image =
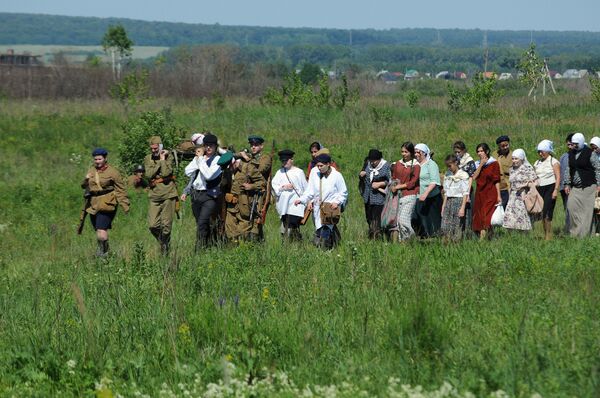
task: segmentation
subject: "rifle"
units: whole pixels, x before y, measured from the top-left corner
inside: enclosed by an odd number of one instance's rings
[[[80,215],[79,223],[77,229],[77,234],[81,236],[84,227],[85,221],[87,214],[87,208],[89,208],[91,195],[89,191],[87,189],[84,194],[84,204],[82,209]]]
[[[260,212],[260,216],[257,222],[259,224],[265,224],[267,212],[270,205],[272,194],[271,182],[272,176],[272,165],[269,171],[269,175],[267,180],[266,193],[265,199],[262,208]],[[275,153],[275,140],[272,141],[272,146],[270,155],[272,160]]]
[[[249,219],[252,221],[256,218],[258,211],[257,212],[258,201],[261,195],[260,193],[256,193],[254,196],[253,194],[251,206]],[[260,219],[256,222],[261,225]]]

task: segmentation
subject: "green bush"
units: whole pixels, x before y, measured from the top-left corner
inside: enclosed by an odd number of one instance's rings
[[[342,110],[348,103],[357,101],[359,96],[358,91],[349,89],[347,79],[345,75],[342,76],[342,84],[332,92],[328,77],[323,75],[319,81],[319,89],[316,93],[312,86],[303,82],[299,74],[293,72],[284,78],[284,83],[279,90],[270,86],[260,100],[263,105],[288,106],[313,106],[321,108],[326,108],[334,106]]]
[[[148,70],[144,69],[139,72],[134,72],[127,75],[119,82],[113,85],[111,89],[111,97],[120,101],[127,112],[129,107],[137,105],[143,102],[149,98],[149,87],[147,80],[149,74]]]
[[[592,98],[592,102],[596,103],[600,103],[600,79],[596,78],[590,76],[589,78],[591,93]]]
[[[149,153],[148,144],[148,139],[152,136],[157,135],[161,137],[165,149],[173,149],[180,141],[184,134],[183,130],[175,124],[171,111],[167,108],[160,112],[149,111],[144,113],[137,118],[126,122],[122,127],[122,135],[119,147],[120,163],[123,168],[127,170],[132,170],[138,164],[142,163],[145,156]]]
[[[409,90],[405,95],[405,99],[409,107],[413,109],[418,105],[420,98],[420,97],[419,93],[415,90]]]

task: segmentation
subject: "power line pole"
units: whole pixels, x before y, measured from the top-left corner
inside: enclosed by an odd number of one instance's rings
[[[483,41],[484,55],[484,73],[487,73],[488,61],[489,55],[488,42],[487,31],[484,31]]]

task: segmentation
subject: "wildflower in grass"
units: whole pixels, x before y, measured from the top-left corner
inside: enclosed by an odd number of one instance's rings
[[[95,392],[96,398],[114,398],[115,396],[111,388],[112,382],[113,381],[105,377],[104,377],[102,378],[101,378],[100,382],[95,383]]]
[[[222,306],[224,306],[226,302],[226,298],[224,297],[219,297],[218,302],[219,307],[222,308],[224,307]]]
[[[186,323],[182,323],[179,327],[178,330],[178,334],[181,340],[185,343],[191,343],[190,327]]]
[[[68,369],[68,373],[72,375],[76,374],[75,373],[74,369],[75,369],[77,363],[76,362],[74,359],[71,359],[66,362],[66,365]]]
[[[262,297],[263,301],[267,301],[269,299],[270,295],[270,293],[269,288],[265,287],[262,292]]]

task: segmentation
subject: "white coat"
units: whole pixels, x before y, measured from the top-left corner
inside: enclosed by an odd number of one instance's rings
[[[280,216],[287,215],[292,215],[302,217],[304,216],[305,209],[305,205],[294,206],[294,202],[299,199],[306,189],[307,184],[303,170],[293,166],[289,171],[284,168],[279,169],[274,176],[271,183],[272,185],[273,193],[276,199],[276,210]],[[291,183],[294,187],[294,189],[284,189],[281,187]]]

